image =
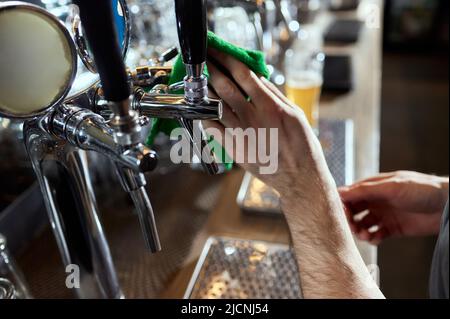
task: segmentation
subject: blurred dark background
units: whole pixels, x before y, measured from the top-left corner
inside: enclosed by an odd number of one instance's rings
[[[449,0],[386,0],[385,7],[382,95],[380,167],[380,171],[391,171],[401,169],[413,170],[431,174],[444,175],[449,176],[449,67],[448,63],[449,35]],[[379,260],[382,290],[388,298],[428,298],[428,282],[429,272],[436,237],[419,238],[393,239],[384,242],[379,248]]]

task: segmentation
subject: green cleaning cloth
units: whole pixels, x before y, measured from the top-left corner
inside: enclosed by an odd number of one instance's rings
[[[213,48],[230,55],[248,66],[255,73],[268,78],[270,74],[265,61],[264,53],[260,51],[248,50],[238,47],[220,38],[212,32],[208,31],[207,38],[207,46]],[[153,118],[152,123],[151,130],[146,142],[147,145],[152,145],[157,134],[161,131],[169,136],[173,129],[179,127],[178,121],[174,120]],[[169,81],[169,85],[178,82],[182,81],[186,74],[185,67],[182,60],[181,55],[178,55],[172,69]],[[224,154],[222,160],[228,170],[232,167],[232,162],[226,154],[226,152],[218,152]],[[216,147],[221,147],[216,141],[213,146],[213,152]],[[209,76],[206,66],[205,68],[204,75]],[[183,93],[181,91],[174,93]]]

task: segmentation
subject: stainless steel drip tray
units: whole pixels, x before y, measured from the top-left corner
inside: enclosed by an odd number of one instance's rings
[[[189,299],[295,299],[301,298],[298,268],[292,251],[289,246],[267,242],[223,237],[210,237],[205,245],[187,289],[184,298]]]

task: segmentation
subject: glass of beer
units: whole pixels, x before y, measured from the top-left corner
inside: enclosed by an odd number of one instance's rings
[[[285,92],[288,98],[303,110],[312,128],[317,132],[318,128],[319,108],[319,102],[323,78],[323,71],[324,55],[322,52],[321,41],[312,29],[304,29],[299,35],[298,39],[294,43],[292,47],[286,52],[285,67],[286,81],[285,88]]]
[[[287,97],[303,110],[311,126],[315,129],[317,129],[319,112],[319,104],[322,82],[322,76],[320,73],[309,71],[303,71],[287,79],[285,89]]]

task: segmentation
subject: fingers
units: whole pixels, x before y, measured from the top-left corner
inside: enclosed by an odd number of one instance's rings
[[[385,183],[381,182],[361,182],[345,187],[340,187],[339,192],[341,197],[344,202],[355,202],[363,200],[370,201],[370,200],[381,199],[385,197],[385,192],[386,190]]]
[[[380,228],[379,230],[370,234],[369,243],[371,243],[373,245],[378,245],[385,239],[389,237],[389,234],[386,228]]]
[[[364,229],[359,232],[355,234],[358,239],[364,241],[366,241],[374,245],[379,245],[382,241],[388,237],[389,237],[389,233],[387,229],[382,227],[381,227],[374,231],[370,231],[366,229]]]
[[[395,176],[395,172],[388,172],[386,173],[381,173],[372,177],[370,177],[364,180],[366,182],[374,182],[384,180],[392,177]]]
[[[288,105],[292,107],[294,106],[292,102],[270,81],[263,77],[260,78],[263,84],[275,95],[282,101]]]
[[[277,104],[289,114],[291,114],[295,115],[294,118],[304,118],[302,119],[308,123],[308,122],[305,115],[303,111],[289,100],[274,84],[262,76],[260,79],[263,84],[278,100],[282,102]]]
[[[222,118],[221,116],[220,121],[225,127],[229,127],[233,128],[238,126],[239,124],[239,120],[237,116],[232,110],[228,104],[223,101],[222,102]],[[209,92],[209,97],[217,99],[219,97],[216,93],[211,90]]]
[[[380,187],[383,183],[387,183],[393,177],[398,173],[396,172],[390,172],[386,173],[381,173],[372,177],[367,178],[357,182],[352,185],[343,187],[339,189],[341,196],[349,196],[356,195],[362,191],[368,191],[372,194],[375,189],[380,189]]]
[[[256,106],[265,105],[273,99],[272,93],[262,83],[256,74],[252,71],[243,63],[237,60],[229,55],[212,48],[208,48],[208,54],[212,55],[217,61],[220,61],[225,68],[230,71],[231,75],[236,82],[245,91]],[[212,64],[208,64],[208,67]]]
[[[211,83],[218,94],[231,108],[242,122],[240,127],[246,127],[250,126],[251,118],[259,115],[263,125],[273,127],[281,127],[281,123],[276,120],[281,118],[280,111],[293,116],[284,117],[285,121],[303,119],[303,123],[306,118],[301,110],[293,105],[276,87],[267,80],[262,80],[245,65],[239,61],[228,55],[213,49],[209,49],[210,61],[220,61],[221,67],[217,67],[214,63],[207,63],[211,74]],[[286,123],[289,130],[291,125],[298,125],[298,123]],[[246,94],[250,97],[251,103],[244,98]],[[240,88],[245,92],[242,94]]]
[[[355,221],[355,225],[357,229],[369,229],[374,226],[378,226],[380,222],[380,220],[378,216],[370,212],[364,216],[361,220]]]
[[[356,184],[358,184],[368,182],[375,182],[385,180],[395,176],[396,174],[396,172],[388,172],[386,173],[381,173],[377,175],[364,179],[355,183]]]
[[[229,119],[231,122],[233,118],[229,112],[233,113],[242,121],[248,121],[249,113],[253,105],[247,101],[233,82],[220,71],[212,64],[208,63],[208,69],[210,73],[210,83],[213,87],[216,92],[219,96],[225,103],[227,107],[224,107],[224,112],[228,112],[225,117],[226,117],[225,121]],[[232,127],[237,126],[234,122]],[[227,125],[232,123],[223,123]]]
[[[361,200],[359,201],[355,201],[351,202],[351,201],[344,202],[344,206],[351,216],[353,216],[362,212],[369,209],[369,202],[365,200]]]
[[[378,215],[369,212],[360,219],[356,218],[353,214],[346,212],[347,220],[348,219],[351,230],[359,240],[366,241],[374,245],[378,245],[379,243],[390,235],[388,229],[389,228],[384,227]]]
[[[367,242],[371,240],[371,235],[369,231],[365,229],[363,229],[356,232],[355,231],[355,235],[359,240],[363,241],[367,241]]]
[[[377,245],[389,235],[388,229],[382,225],[381,216],[373,211],[370,210],[375,208],[386,196],[386,182],[382,180],[387,176],[385,175],[362,181],[348,187],[342,187],[338,189],[345,206],[346,215],[352,231],[358,239]],[[363,212],[368,210],[368,213]],[[363,216],[362,219],[358,217]]]
[[[346,204],[348,205],[344,205],[344,211],[352,231],[352,232],[357,233],[364,229],[368,229],[379,224],[380,223],[380,219],[378,215],[367,210],[368,208],[366,204],[363,204],[355,209],[354,207],[350,208],[350,205]]]

